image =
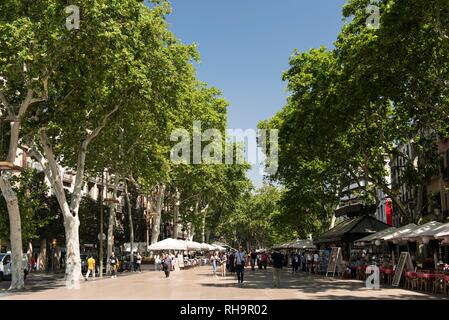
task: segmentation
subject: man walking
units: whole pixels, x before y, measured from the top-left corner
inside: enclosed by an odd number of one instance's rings
[[[275,250],[272,255],[271,257],[273,265],[273,281],[274,287],[280,287],[280,273],[282,269],[283,265],[283,257],[281,253],[279,251]]]
[[[257,254],[253,251],[251,251],[250,254],[251,263],[251,267],[252,271],[255,271],[255,265],[257,257]]]
[[[85,280],[87,281],[89,277],[90,273],[92,273],[92,276],[94,280],[95,278],[95,260],[92,255],[90,255],[88,261],[87,259],[88,270],[86,274]]]
[[[140,253],[141,252],[137,252],[136,261],[136,271],[141,272],[141,269],[142,257]]]
[[[163,269],[165,273],[166,278],[169,278],[171,269],[172,269],[172,260],[170,256],[171,255],[166,254],[163,260]]]
[[[116,278],[117,264],[117,259],[114,252],[112,252],[112,254],[109,260],[111,267],[111,278]]]
[[[245,257],[246,255],[243,249],[243,247],[241,244],[239,247],[239,251],[236,252],[235,259],[235,264],[236,274],[237,272],[238,283],[243,283],[244,275]]]

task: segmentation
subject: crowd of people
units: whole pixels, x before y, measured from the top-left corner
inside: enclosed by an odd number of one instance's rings
[[[247,254],[241,245],[238,250],[233,250],[226,253],[220,253],[216,252],[210,255],[210,259],[213,274],[216,278],[218,270],[221,270],[222,277],[226,277],[226,271],[233,275],[235,274],[239,284],[243,283],[244,279],[244,272],[245,268],[255,271],[256,268],[266,270],[269,265],[272,267],[273,277],[273,284],[276,288],[280,286],[280,279],[281,269],[291,266],[293,274],[301,271],[316,274],[320,272],[320,256],[317,250],[299,251],[288,254],[283,254],[276,250],[269,253],[266,251],[261,251],[257,252],[251,249]]]
[[[268,265],[272,267],[273,279],[273,283],[274,287],[280,287],[280,280],[281,270],[291,265],[293,274],[301,271],[311,273],[319,273],[320,261],[320,257],[317,250],[299,251],[287,254],[275,250],[271,252],[250,250],[247,254],[241,244],[238,250],[232,250],[225,252],[214,252],[206,259],[212,267],[212,273],[215,278],[222,277],[226,277],[228,273],[236,277],[238,284],[244,283],[244,276],[245,268],[255,271],[256,269],[267,270]],[[170,272],[174,270],[177,261],[174,254],[165,253],[154,257],[155,271],[164,271],[166,279],[170,277]],[[84,278],[87,280],[91,274],[95,279],[96,261],[91,254],[87,262],[87,272]],[[118,260],[113,251],[109,259],[111,274],[111,278],[117,278],[117,268]],[[138,251],[135,256],[135,260],[134,271],[141,272],[142,255]]]

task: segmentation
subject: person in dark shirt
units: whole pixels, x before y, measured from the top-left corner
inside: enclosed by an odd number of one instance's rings
[[[254,251],[251,251],[250,255],[251,261],[251,265],[252,271],[255,271],[255,266],[257,255]]]
[[[274,287],[280,287],[280,275],[283,265],[283,255],[277,250],[272,253],[271,257],[273,266],[273,281]]]

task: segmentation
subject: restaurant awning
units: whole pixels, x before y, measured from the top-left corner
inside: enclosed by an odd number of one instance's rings
[[[395,240],[399,241],[404,240],[415,240],[413,241],[423,238],[421,237],[425,237],[434,238],[432,237],[427,236],[433,232],[431,231],[436,229],[442,225],[442,223],[434,221],[432,221],[420,226],[418,226],[414,229],[412,229],[401,234],[397,235],[390,239],[390,240],[395,241]]]
[[[394,227],[391,227],[375,233],[367,236],[356,241],[355,242],[356,244],[360,244],[364,242],[366,243],[370,243],[375,241],[378,240],[383,240],[383,236],[384,237],[395,232],[398,229]]]
[[[289,245],[291,249],[316,249],[316,246],[314,245],[312,240],[306,239],[301,239],[294,241],[291,243]]]
[[[324,233],[312,242],[315,244],[325,243],[344,242],[352,242],[356,240],[374,233],[384,230],[390,226],[378,220],[374,217],[369,215],[364,215],[355,218],[346,220],[342,222],[330,230]]]
[[[418,227],[416,224],[412,223],[405,226],[399,228],[393,232],[385,236],[384,236],[382,240],[389,241],[397,242],[399,240],[392,240],[395,238],[399,237],[404,234],[406,234],[417,229]]]
[[[275,245],[271,248],[276,249],[316,249],[316,246],[314,245],[312,240],[306,239],[298,239],[296,240],[291,241],[284,243]]]

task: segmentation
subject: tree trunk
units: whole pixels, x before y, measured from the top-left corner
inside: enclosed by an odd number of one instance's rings
[[[109,219],[108,223],[107,240],[107,257],[108,257],[112,256],[113,246],[114,245],[113,238],[114,226],[116,222],[116,206],[115,202],[113,202],[109,204]],[[116,180],[114,183],[114,189],[113,200],[116,200],[117,191],[118,187],[119,180],[116,176]],[[111,266],[108,262],[106,265],[106,274],[110,274],[111,269],[110,271]]]
[[[180,197],[180,193],[176,187],[175,192],[174,204],[173,215],[174,215],[173,220],[173,238],[176,239],[178,238],[178,223],[179,215]]]
[[[131,204],[128,191],[127,182],[126,180],[125,183],[125,195],[127,203],[128,214],[129,218],[130,238],[130,242],[131,252],[130,259],[132,265],[134,261],[133,249],[134,243],[134,232],[132,216],[132,211]]]
[[[79,282],[82,277],[81,268],[81,264],[79,242],[79,227],[80,223],[77,215],[74,217],[68,217],[64,219],[64,223],[66,239],[66,268],[65,272],[66,280],[66,287],[73,289],[79,289]]]
[[[46,239],[41,239],[40,244],[40,250],[39,257],[38,270],[42,270],[45,271],[47,267],[47,243]]]
[[[414,223],[420,224],[422,216],[421,214],[424,201],[424,185],[420,184],[417,188],[417,193],[416,191],[417,196],[416,197],[416,205],[414,209],[412,212],[414,211],[414,214],[412,218],[413,218],[411,222]]]
[[[6,173],[6,175],[2,175],[0,179],[0,184],[1,190],[6,202],[8,211],[10,230],[11,258],[11,273],[12,277],[11,284],[9,289],[24,289],[24,269],[22,265],[23,256],[21,225],[21,220],[17,195],[12,188],[9,179],[9,173]]]
[[[35,147],[32,151],[32,153],[42,166],[46,175],[50,182],[55,194],[64,217],[64,222],[66,237],[67,258],[66,263],[66,285],[70,288],[79,288],[79,282],[82,276],[81,271],[81,264],[79,242],[79,218],[78,214],[81,197],[81,189],[83,184],[85,167],[85,162],[88,146],[100,133],[107,123],[110,116],[118,110],[118,106],[116,106],[110,112],[103,117],[99,126],[87,136],[85,140],[81,142],[78,154],[74,192],[73,191],[70,206],[68,203],[65,195],[60,172],[53,149],[48,139],[45,128],[39,129],[39,137],[40,143],[45,155],[45,162],[43,156]]]
[[[165,186],[166,185],[162,184],[157,187],[156,193],[155,191],[156,212],[155,217],[154,215],[154,220],[152,232],[151,243],[153,244],[157,242],[160,234],[161,210],[162,211],[164,197],[165,187]]]

